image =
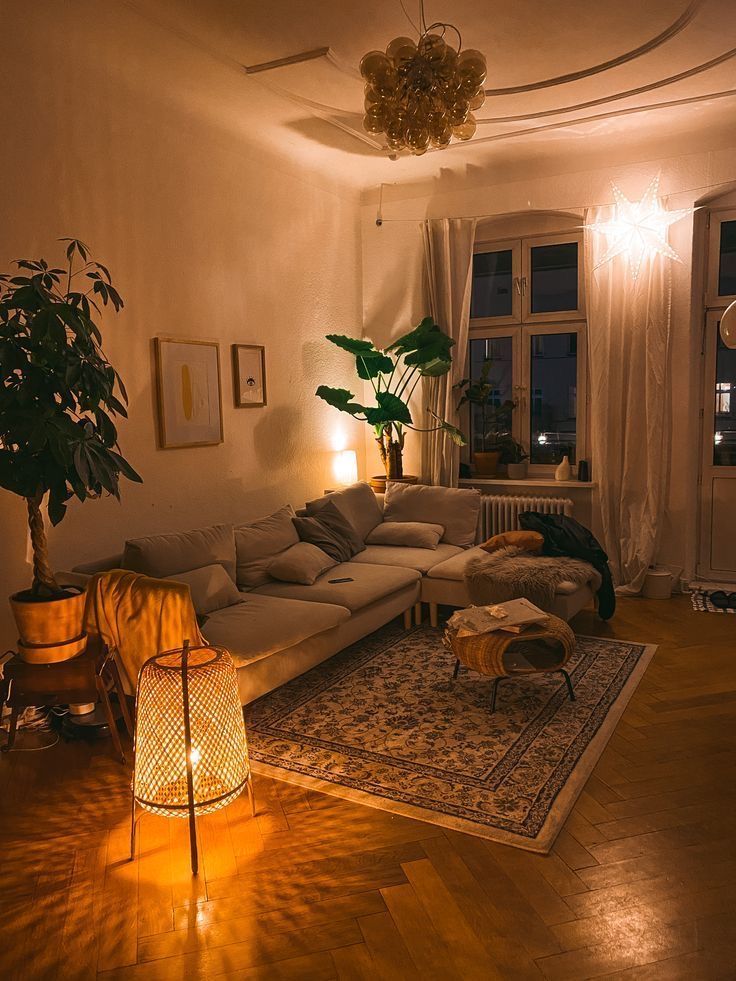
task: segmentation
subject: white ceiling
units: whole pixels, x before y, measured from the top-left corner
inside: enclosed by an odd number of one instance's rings
[[[254,138],[355,187],[425,180],[443,171],[491,164],[509,166],[526,160],[621,150],[621,146],[692,150],[704,145],[732,145],[736,139],[736,18],[734,0],[597,0],[514,0],[507,4],[488,0],[428,0],[426,18],[451,20],[462,32],[464,46],[479,48],[487,55],[489,97],[477,116],[481,122],[473,141],[415,158],[388,160],[384,151],[370,144],[362,130],[362,85],[355,68],[367,49],[384,48],[393,35],[413,33],[398,0],[319,0],[272,0],[260,3],[223,0],[125,0],[126,5],[180,38],[196,55],[195,48],[231,68],[227,92],[213,92],[222,111],[241,117]],[[255,75],[239,74],[239,66],[256,64],[327,46],[332,56]],[[197,72],[185,80],[188,90],[197,89]],[[403,0],[416,21],[417,0]],[[575,77],[540,87],[540,82],[571,75]],[[595,66],[614,62],[600,72]]]

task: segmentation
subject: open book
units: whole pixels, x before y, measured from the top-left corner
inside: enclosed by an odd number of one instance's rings
[[[525,598],[521,598],[490,606],[477,606],[458,611],[448,620],[447,627],[456,631],[458,637],[486,633],[499,630],[514,633],[519,633],[529,626],[535,624],[545,624],[550,616]]]

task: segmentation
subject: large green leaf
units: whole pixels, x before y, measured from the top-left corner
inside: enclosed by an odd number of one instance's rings
[[[440,428],[456,445],[461,446],[466,445],[467,441],[462,431],[442,418],[436,413],[430,409],[429,412],[437,422]]]
[[[368,422],[373,425],[389,422],[411,424],[412,420],[411,414],[407,405],[402,399],[390,392],[384,391],[376,393],[376,400],[379,408],[369,408],[365,410]]]
[[[331,334],[326,336],[326,339],[342,349],[356,356],[360,354],[367,355],[379,353],[371,341],[352,337],[344,335]]]
[[[376,377],[382,374],[391,374],[395,368],[395,363],[391,358],[379,351],[366,352],[356,357],[356,368],[358,376],[365,381]]]
[[[451,360],[447,360],[439,357],[420,368],[420,375],[428,377],[438,377],[447,374],[451,368],[452,364]]]
[[[334,407],[340,410],[355,416],[367,412],[366,407],[354,402],[355,395],[346,389],[334,388],[322,385],[318,387],[315,394]]]
[[[451,362],[450,352],[455,343],[430,317],[423,319],[415,329],[400,338],[387,349],[403,356],[406,364],[422,367],[429,365],[436,361]]]

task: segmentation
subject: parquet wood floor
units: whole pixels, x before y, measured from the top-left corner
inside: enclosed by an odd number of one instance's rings
[[[61,744],[46,752],[13,754],[0,760],[0,977],[7,979],[163,979],[224,977],[232,979],[576,979],[599,978],[644,981],[736,978],[736,757],[734,739],[736,716],[736,617],[692,613],[687,596],[668,602],[625,599],[609,626],[584,611],[573,623],[578,632],[658,643],[660,647],[550,855],[541,857],[273,781],[256,779],[259,813],[252,821],[245,798],[200,822],[203,874],[190,878],[186,823],[145,815],[141,820],[137,860],[128,863],[128,772],[114,761],[106,745]]]

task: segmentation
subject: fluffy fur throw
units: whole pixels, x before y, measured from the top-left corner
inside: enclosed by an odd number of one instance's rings
[[[592,567],[586,562],[572,558],[533,555],[516,547],[506,547],[490,554],[471,559],[466,566],[464,578],[471,601],[474,605],[485,605],[498,603],[517,598],[525,598],[547,612],[553,603],[557,586],[564,581],[570,581],[580,586],[591,579]]]

